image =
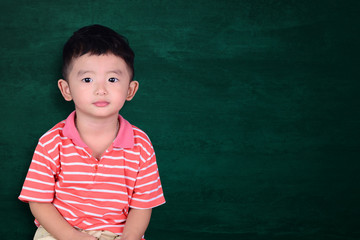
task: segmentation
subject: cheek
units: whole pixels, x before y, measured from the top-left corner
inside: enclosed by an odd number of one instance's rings
[[[77,103],[78,101],[78,103],[87,101],[89,98],[88,96],[87,98],[87,93],[88,92],[79,90],[77,91],[72,92],[72,97],[74,102]]]
[[[127,86],[120,86],[116,89],[115,89],[114,93],[116,96],[116,97],[120,99],[126,97],[128,95],[129,89]]]

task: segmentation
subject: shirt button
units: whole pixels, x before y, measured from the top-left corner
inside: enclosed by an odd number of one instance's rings
[[[98,170],[98,165],[95,165],[95,170]]]

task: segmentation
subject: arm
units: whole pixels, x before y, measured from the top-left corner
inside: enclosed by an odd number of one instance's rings
[[[72,227],[63,217],[57,210],[52,203],[47,203],[29,202],[30,208],[33,215],[46,230],[53,236],[57,239],[62,240],[74,240],[72,239],[81,240],[96,240],[96,238],[89,235],[81,232]]]
[[[152,211],[152,209],[130,209],[129,215],[128,215],[124,229],[123,234],[121,239],[124,240],[140,240],[144,234],[149,224]]]

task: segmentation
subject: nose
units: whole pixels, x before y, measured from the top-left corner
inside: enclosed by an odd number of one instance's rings
[[[100,83],[96,85],[95,94],[96,95],[100,96],[107,95],[107,91],[105,85],[101,83]]]

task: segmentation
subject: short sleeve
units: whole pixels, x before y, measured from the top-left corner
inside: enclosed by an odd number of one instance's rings
[[[157,164],[156,160],[155,151],[150,151],[152,152],[148,152],[150,156],[140,165],[139,171],[134,189],[133,195],[130,201],[130,208],[145,209],[153,208],[162,204],[166,202],[164,197],[161,183]]]
[[[32,161],[29,168],[28,172],[19,197],[20,200],[26,202],[52,202],[54,197],[55,183],[55,177],[57,170],[57,165],[43,145],[39,142],[35,150]]]

